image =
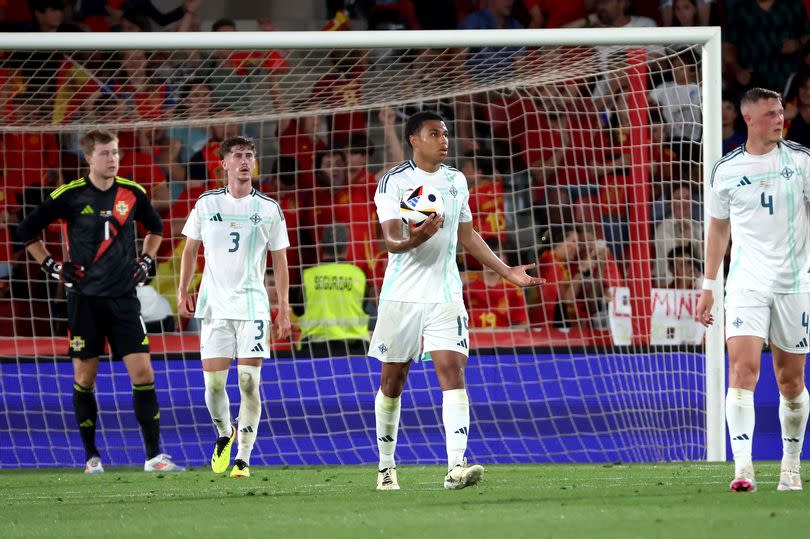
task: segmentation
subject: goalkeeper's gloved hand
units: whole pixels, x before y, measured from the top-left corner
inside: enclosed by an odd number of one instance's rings
[[[44,273],[53,279],[64,282],[66,287],[71,287],[79,283],[85,277],[85,270],[84,266],[69,261],[63,262],[58,262],[49,256],[41,263],[41,268]]]
[[[143,254],[135,260],[133,279],[138,286],[144,286],[154,266],[154,259],[147,254]]]

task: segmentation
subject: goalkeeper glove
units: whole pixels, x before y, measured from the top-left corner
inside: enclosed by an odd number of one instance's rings
[[[133,279],[138,286],[144,286],[148,278],[154,267],[154,259],[147,254],[143,254],[135,260],[135,264],[133,276]]]
[[[56,262],[52,257],[48,256],[41,264],[41,268],[44,273],[53,279],[64,282],[66,287],[71,287],[79,283],[85,276],[84,266],[70,262]]]

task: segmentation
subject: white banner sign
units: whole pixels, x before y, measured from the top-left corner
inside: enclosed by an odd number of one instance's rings
[[[696,320],[696,307],[701,294],[701,290],[664,289],[652,288],[651,293],[652,306],[651,323],[651,344],[668,344],[672,345],[685,344],[702,344],[706,328]]]

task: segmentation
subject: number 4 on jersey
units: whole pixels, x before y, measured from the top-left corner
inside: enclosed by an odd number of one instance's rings
[[[764,192],[761,195],[761,203],[762,207],[768,208],[769,212],[769,216],[774,214],[773,201],[773,197],[769,194],[766,202],[766,196]]]

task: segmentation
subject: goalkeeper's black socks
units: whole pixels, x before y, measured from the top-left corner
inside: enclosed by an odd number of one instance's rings
[[[73,405],[81,438],[83,443],[87,461],[94,456],[100,456],[95,443],[95,436],[97,417],[97,405],[92,387],[86,388],[74,382],[73,387]]]
[[[147,460],[152,459],[160,453],[159,444],[159,422],[160,412],[154,384],[153,382],[146,384],[133,384],[133,405],[136,418],[140,426],[143,436]]]

